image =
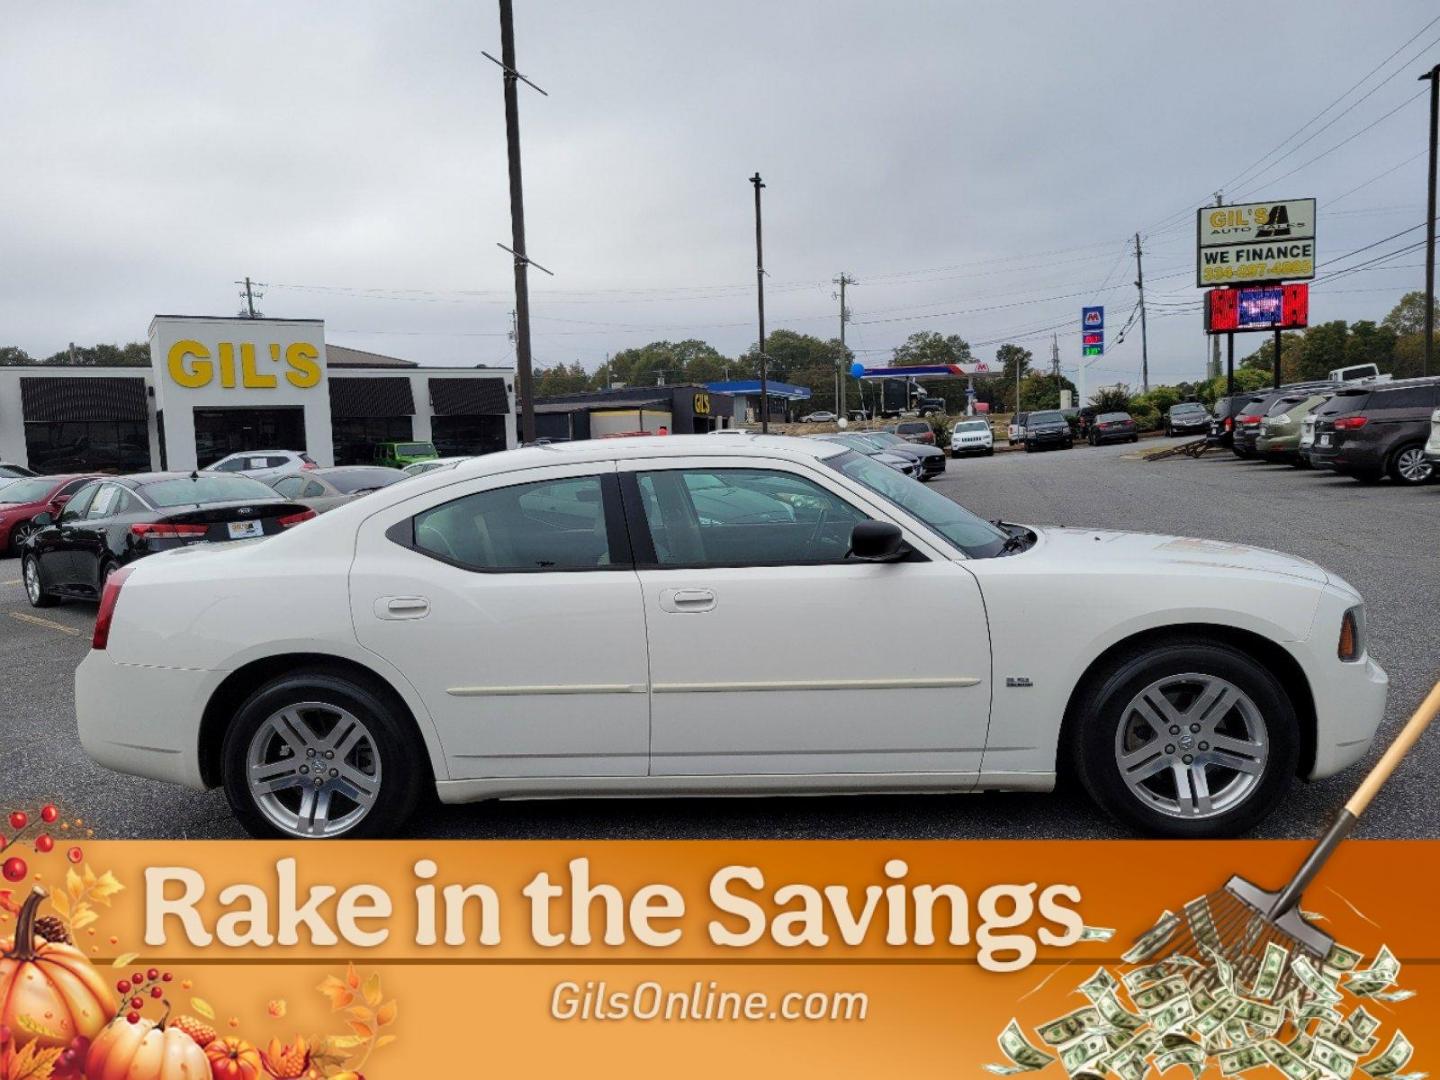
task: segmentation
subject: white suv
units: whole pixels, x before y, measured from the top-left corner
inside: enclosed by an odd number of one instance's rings
[[[951,458],[957,458],[965,454],[981,454],[992,455],[994,446],[993,435],[989,421],[984,419],[966,419],[956,421],[951,430],[950,451]]]
[[[206,467],[206,471],[224,472],[248,476],[266,482],[300,471],[316,468],[316,463],[306,453],[287,450],[254,450],[231,454]]]
[[[1429,437],[1424,449],[1426,458],[1431,462],[1440,465],[1440,409],[1436,409],[1431,416],[1431,427]]]

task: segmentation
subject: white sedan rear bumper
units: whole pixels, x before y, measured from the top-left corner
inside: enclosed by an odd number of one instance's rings
[[[116,771],[204,789],[199,760],[199,728],[205,705],[226,673],[209,671],[113,663],[106,652],[91,650],[76,670],[75,697],[79,736],[86,753],[98,763]]]

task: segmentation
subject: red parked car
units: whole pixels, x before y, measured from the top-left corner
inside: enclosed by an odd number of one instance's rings
[[[22,544],[34,530],[33,520],[36,515],[46,511],[56,516],[75,492],[86,483],[97,478],[93,475],[69,474],[67,475],[37,476],[21,479],[0,488],[0,554],[7,552],[18,556]]]

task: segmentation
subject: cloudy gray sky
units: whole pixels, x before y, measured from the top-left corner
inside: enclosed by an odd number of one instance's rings
[[[1266,4],[1044,3],[647,0],[516,0],[520,67],[551,94],[521,93],[530,254],[557,273],[532,285],[536,361],[600,363],[608,352],[662,338],[702,337],[732,355],[754,341],[752,172],[764,174],[769,324],[832,336],[838,327],[830,279],[843,269],[856,277],[849,341],[871,365],[916,329],[962,334],[987,358],[1008,338],[1048,356],[1050,327],[1058,325],[1062,362],[1074,369],[1081,303],[1105,302],[1112,332],[1135,306],[1130,235],[1144,236],[1152,381],[1199,376],[1205,351],[1193,274],[1193,208],[1223,185],[1227,199],[1318,196],[1321,264],[1422,221],[1426,111],[1417,74],[1440,59],[1440,20],[1432,2]],[[495,2],[22,3],[3,0],[0,69],[0,341],[43,355],[75,342],[139,340],[153,313],[232,314],[240,276],[264,282],[266,315],[324,317],[328,340],[438,364],[505,363],[509,357],[509,229],[500,74],[479,52],[499,52]],[[1402,292],[1423,284],[1416,251],[1315,287],[1311,320],[1381,318]],[[1094,363],[1089,382],[1137,381],[1139,332]],[[1419,229],[1330,266],[1342,270],[1420,240]]]

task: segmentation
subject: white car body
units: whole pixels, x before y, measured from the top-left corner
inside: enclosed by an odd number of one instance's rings
[[[956,421],[951,431],[950,450],[953,457],[963,454],[985,452],[993,449],[993,433],[988,420],[978,420],[969,419]]]
[[[1082,677],[1108,650],[1181,625],[1264,639],[1275,660],[1303,677],[1314,710],[1303,720],[1314,750],[1302,772],[1327,777],[1364,756],[1384,712],[1387,677],[1363,652],[1354,663],[1336,659],[1341,616],[1362,604],[1355,590],[1311,563],[1270,551],[1203,540],[1066,528],[1034,530],[1034,545],[1017,556],[972,558],[921,519],[824,462],[849,453],[832,442],[761,436],[740,440],[676,436],[561,444],[496,453],[374,492],[283,535],[251,543],[198,545],[140,560],[117,595],[107,649],[90,651],[76,673],[76,703],[81,741],[92,759],[115,770],[203,789],[218,783],[216,749],[226,719],[206,712],[261,665],[329,659],[381,679],[409,709],[444,802],[518,797],[1048,789],[1055,783],[1062,719]],[[916,561],[685,567],[603,566],[604,572],[477,572],[397,544],[386,531],[413,526],[414,515],[471,494],[536,480],[628,474],[683,468],[766,469],[820,486],[869,518],[897,525]],[[853,624],[865,612],[865,647],[857,650]]]
[[[266,483],[295,472],[316,467],[314,462],[305,453],[291,450],[256,450],[231,454],[211,464],[201,471],[225,472],[252,477]]]
[[[1433,462],[1440,463],[1440,409],[1436,409],[1431,416],[1431,430],[1425,448],[1426,457]]]
[[[434,471],[441,471],[455,467],[463,462],[471,460],[473,455],[430,459],[409,464],[401,469],[410,477],[418,476]]]

